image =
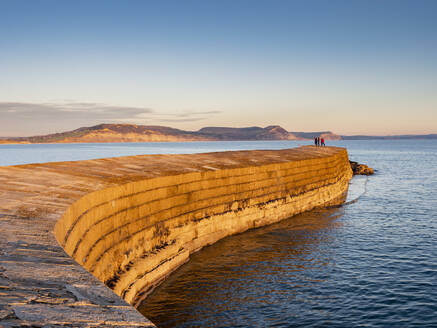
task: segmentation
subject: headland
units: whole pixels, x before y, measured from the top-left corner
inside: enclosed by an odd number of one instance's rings
[[[255,127],[232,128],[228,127],[206,127],[202,128],[197,131],[187,131],[164,126],[152,126],[129,124],[99,124],[99,125],[88,127],[82,127],[75,130],[39,136],[7,138],[0,136],[0,143],[6,144],[9,143],[106,143],[115,142],[119,143],[128,142],[177,142],[200,141],[236,141],[247,140],[251,141],[258,140],[300,140],[311,139],[317,136],[323,137],[327,140],[340,140],[341,137],[328,131],[320,132],[289,132],[277,125],[268,126],[263,128],[254,126]]]

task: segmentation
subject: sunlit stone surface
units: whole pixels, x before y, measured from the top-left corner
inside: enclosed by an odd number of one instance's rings
[[[28,325],[109,326],[152,326],[150,322],[128,304],[136,306],[160,282],[179,266],[188,260],[191,253],[226,236],[271,223],[313,208],[342,202],[352,173],[346,150],[334,147],[303,147],[277,151],[248,151],[185,155],[153,155],[113,158],[85,161],[0,167],[0,323],[5,326]]]

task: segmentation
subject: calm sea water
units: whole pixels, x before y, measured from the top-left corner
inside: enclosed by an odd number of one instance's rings
[[[190,261],[169,277],[140,307],[141,312],[161,327],[437,327],[437,140],[408,140],[400,141],[341,141],[328,143],[347,147],[351,159],[368,164],[378,171],[371,178],[355,177],[352,181],[348,198],[349,204],[339,208],[308,212],[269,226],[226,238],[194,254]],[[268,142],[209,142],[175,143],[39,145],[0,145],[0,165],[95,158],[126,155],[160,153],[185,153],[245,149],[277,149],[293,147],[311,142],[272,141]]]
[[[358,200],[340,208],[308,212],[273,225],[226,238],[192,256],[191,260],[172,275],[141,305],[140,311],[160,327],[437,327],[437,141],[417,141],[351,141],[340,143],[348,147],[350,158],[368,164],[378,170],[373,177],[355,177],[351,184],[349,200]]]
[[[143,143],[99,143],[65,144],[18,144],[0,145],[0,166],[61,161],[72,161],[112,157],[137,155],[148,154],[171,154],[198,153],[219,151],[234,150],[271,149],[283,149],[295,147],[302,145],[311,144],[311,141],[227,141],[225,142],[165,142]]]

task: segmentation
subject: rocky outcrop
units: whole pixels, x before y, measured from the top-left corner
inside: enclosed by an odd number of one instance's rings
[[[127,304],[138,305],[145,296],[174,270],[187,261],[192,253],[227,236],[272,223],[313,208],[343,203],[352,173],[346,150],[339,147],[309,147],[272,151],[246,151],[183,155],[150,155],[67,162],[0,167],[0,326],[9,327],[19,326],[120,327],[151,327],[151,323]]]
[[[363,164],[359,164],[358,162],[350,161],[351,168],[353,172],[354,175],[373,175],[374,173],[373,169]]]

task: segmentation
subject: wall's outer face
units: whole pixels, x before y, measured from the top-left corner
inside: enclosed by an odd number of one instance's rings
[[[54,177],[63,186],[62,190],[52,190],[51,198],[41,190],[37,197],[27,193],[22,194],[13,188],[0,189],[12,202],[0,203],[0,208],[9,213],[8,219],[12,222],[11,216],[32,218],[50,231],[54,229],[56,238],[69,255],[131,305],[136,305],[165,277],[188,259],[190,254],[226,236],[271,223],[316,207],[339,203],[343,201],[352,174],[346,151],[340,148],[329,147],[323,148],[303,147],[281,151],[255,151],[184,155],[139,156],[102,160],[37,165],[6,168],[0,168],[0,183],[9,172],[9,179],[13,178],[15,169],[23,168],[43,176],[25,179],[32,190],[44,185],[50,190]],[[109,306],[95,296],[87,299],[92,306]],[[70,283],[61,287],[71,292],[79,288],[77,284]],[[19,312],[13,306],[15,319],[20,319]],[[17,192],[24,202],[18,207]],[[86,273],[81,271],[80,278],[82,282],[86,279]],[[80,184],[79,188],[70,184],[71,179]],[[64,274],[78,275],[70,262],[72,272]],[[17,184],[21,187],[23,183],[21,174]],[[4,262],[0,253],[0,270]],[[131,324],[140,324],[138,320],[130,320]],[[55,251],[59,252],[57,245],[52,245]],[[51,236],[49,244],[54,242]]]

